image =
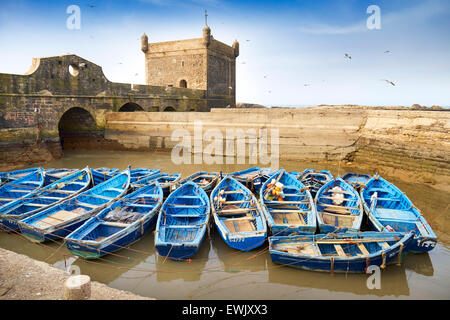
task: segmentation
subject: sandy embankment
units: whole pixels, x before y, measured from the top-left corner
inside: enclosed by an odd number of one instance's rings
[[[24,255],[19,254],[0,248],[0,299],[7,300],[62,300],[64,290],[63,285],[65,281],[69,276],[66,272],[53,267],[46,263],[34,260]],[[98,282],[92,280],[91,285],[91,300],[144,300],[152,298],[142,297],[129,292],[112,288]]]

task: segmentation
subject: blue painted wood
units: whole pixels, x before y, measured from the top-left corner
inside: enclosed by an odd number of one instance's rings
[[[290,236],[284,237],[269,237],[269,249],[271,260],[276,263],[312,271],[344,273],[363,273],[371,265],[383,267],[393,263],[399,263],[407,253],[415,232],[405,233],[356,232],[358,233],[346,233]]]
[[[111,205],[89,219],[83,225],[76,229],[65,238],[65,245],[72,254],[87,259],[96,259],[126,247],[139,240],[155,227],[159,211],[163,201],[163,193],[159,183],[156,181],[129,194],[120,200]],[[138,220],[127,224],[108,221],[107,216],[111,211],[123,209],[142,215]]]
[[[176,185],[180,179],[181,175],[180,173],[173,174],[160,172],[158,173],[152,174],[132,184],[133,189],[135,190],[148,184],[154,181],[158,181],[163,191],[164,197],[167,197],[176,186]]]
[[[19,170],[15,170],[7,172],[0,172],[0,186],[9,182],[16,180],[25,176],[31,173],[35,172],[40,168],[38,167],[35,167],[31,168],[23,169]]]
[[[90,189],[76,196],[48,209],[41,211],[18,222],[21,232],[29,239],[36,242],[43,242],[52,239],[56,239],[63,238],[81,225],[89,218],[127,193],[130,182],[130,177],[129,168],[106,181],[97,185]],[[51,217],[59,212],[60,216],[53,221]]]
[[[252,191],[259,193],[260,188],[273,172],[270,168],[251,167],[247,169],[231,173],[228,174]]]
[[[188,181],[171,193],[162,205],[161,211],[157,221],[155,236],[155,246],[159,255],[175,260],[182,260],[192,257],[199,249],[205,236],[208,226],[210,211],[210,205],[208,197],[205,191],[192,181]]]
[[[249,251],[262,245],[265,241],[267,234],[267,228],[264,214],[260,204],[250,190],[231,176],[227,175],[215,188],[210,195],[212,210],[215,224],[223,240],[232,248],[244,251]]]
[[[314,234],[317,226],[317,213],[313,198],[307,188],[298,180],[283,169],[281,169],[272,174],[260,189],[260,200],[267,222],[272,234],[276,236],[284,236],[296,234]],[[272,195],[273,188],[270,187],[276,182],[279,182],[284,186],[281,195],[282,201],[278,201],[277,197]]]
[[[0,227],[8,231],[15,231],[19,229],[17,221],[49,208],[63,201],[71,198],[88,189],[91,185],[91,176],[89,168],[86,167],[60,179],[47,186],[37,189],[23,197],[0,208]]]
[[[131,169],[130,174],[131,179],[130,180],[132,184],[137,182],[143,179],[152,175],[160,172],[160,170],[158,169],[138,168],[134,169]]]
[[[0,187],[0,210],[5,206],[21,198],[26,196],[32,192],[40,188],[44,185],[44,171],[41,167],[36,170],[22,177],[12,181],[8,182]]]
[[[209,195],[212,190],[216,184],[219,179],[219,174],[216,172],[198,171],[178,181],[177,185],[182,185],[187,182],[191,181],[195,183],[200,187]]]
[[[366,174],[361,174],[350,172],[346,172],[342,177],[343,180],[350,184],[359,192],[361,187],[365,185],[370,179],[372,175]]]
[[[374,229],[381,232],[388,232],[392,230],[399,232],[404,232],[415,231],[414,241],[411,244],[411,251],[417,253],[427,252],[433,249],[437,242],[437,237],[431,227],[422,215],[419,209],[415,207],[411,200],[398,188],[394,185],[378,175],[374,175],[361,190],[361,198],[363,201],[365,211],[368,216],[369,222]]]
[[[112,169],[104,167],[99,168],[91,169],[91,172],[94,185],[95,186],[113,177],[119,173],[119,171],[116,167]]]
[[[324,184],[333,179],[331,172],[327,170],[323,170],[317,171],[314,169],[306,169],[302,172],[298,172],[294,171],[289,173],[297,177],[298,180],[308,187],[310,192],[313,197],[315,197],[317,192]]]
[[[44,185],[48,185],[55,182],[56,181],[62,179],[62,178],[71,174],[79,170],[80,169],[57,168],[59,169],[50,168],[45,170],[45,174],[44,178],[45,180]]]
[[[352,186],[339,177],[337,177],[324,184],[318,191],[315,198],[315,203],[317,210],[317,219],[320,233],[337,232],[352,232],[359,231],[361,226],[364,212],[362,202],[358,193]]]

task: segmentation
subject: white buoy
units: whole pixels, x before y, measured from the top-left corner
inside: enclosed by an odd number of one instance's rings
[[[91,286],[90,277],[86,275],[76,275],[68,277],[64,284],[64,300],[86,300],[90,298],[91,292]]]

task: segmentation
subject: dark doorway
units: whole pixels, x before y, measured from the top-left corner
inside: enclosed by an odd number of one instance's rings
[[[119,112],[131,112],[140,111],[144,111],[144,109],[139,105],[135,103],[131,102],[124,104],[119,110]]]
[[[183,88],[187,88],[187,81],[183,79],[184,80],[180,80],[179,87]]]
[[[166,107],[164,110],[164,112],[172,112],[176,111],[176,109],[172,107]]]
[[[67,110],[60,119],[58,126],[60,141],[62,149],[76,149],[78,148],[83,149],[87,141],[91,145],[93,136],[97,140],[99,133],[96,122],[90,112],[82,108],[74,107]]]

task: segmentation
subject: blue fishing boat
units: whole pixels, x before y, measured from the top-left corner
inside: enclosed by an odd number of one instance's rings
[[[260,191],[260,199],[265,216],[272,235],[281,236],[285,236],[293,234],[314,234],[317,226],[316,219],[317,214],[313,199],[308,189],[298,180],[283,169],[277,171],[265,182]]]
[[[130,174],[131,179],[130,180],[132,184],[137,182],[149,176],[160,172],[160,170],[158,169],[138,168],[134,169],[131,169]]]
[[[198,171],[185,178],[178,181],[176,185],[182,185],[187,182],[191,181],[195,183],[200,187],[208,194],[210,193],[216,184],[219,179],[219,174],[216,172]]]
[[[269,249],[271,260],[276,263],[312,271],[316,271],[336,273],[364,273],[369,266],[378,266],[383,269],[388,265],[395,263],[399,265],[406,254],[407,254],[409,245],[413,238],[415,232],[405,233],[356,232],[358,233],[335,233],[312,235],[302,235],[282,237],[269,237]]]
[[[368,217],[369,224],[376,230],[382,232],[408,232],[412,230],[415,232],[414,241],[412,241],[410,250],[415,253],[420,253],[429,251],[433,249],[437,242],[437,237],[430,226],[422,215],[419,209],[415,207],[411,200],[398,188],[377,174],[367,182],[366,186],[361,189],[361,198],[363,199],[364,209]]]
[[[89,168],[87,166],[85,169],[76,171],[76,172],[42,188],[37,189],[25,196],[0,208],[0,227],[2,227],[8,231],[14,231],[19,229],[17,221],[32,215],[46,209],[63,201],[73,197],[86,190],[91,186],[91,177]]]
[[[158,181],[163,191],[164,197],[167,197],[173,189],[175,189],[177,184],[180,179],[181,175],[180,173],[171,174],[167,173],[160,172],[148,176],[132,184],[134,190],[138,188],[142,187],[154,181]]]
[[[65,245],[72,254],[87,259],[96,259],[121,249],[128,246],[142,238],[147,232],[155,227],[159,211],[163,201],[163,193],[159,184],[156,181],[126,196],[100,212],[85,222],[83,225],[76,229],[65,238]]]
[[[100,167],[102,168],[91,169],[91,172],[94,186],[99,184],[113,177],[119,173],[119,170],[116,168],[112,169],[104,167]]]
[[[317,217],[319,229],[321,233],[336,232],[355,232],[360,230],[364,212],[362,202],[358,193],[352,186],[339,177],[338,177],[323,185],[318,191],[315,199],[315,203],[317,210]]]
[[[36,170],[22,177],[12,181],[0,186],[0,209],[5,206],[9,203],[16,201],[18,199],[26,196],[32,192],[40,188],[44,185],[44,171],[41,167]]]
[[[19,221],[19,226],[23,235],[35,242],[42,242],[59,238],[63,238],[80,226],[89,218],[121,197],[128,191],[130,180],[129,169],[128,169],[115,176],[74,197]]]
[[[333,176],[329,170],[323,170],[317,171],[314,169],[305,169],[302,173],[296,172],[291,172],[292,175],[297,176],[297,179],[310,189],[309,190],[312,196],[315,197],[317,192],[324,184],[333,179]]]
[[[207,193],[195,183],[188,181],[170,194],[163,204],[157,222],[155,236],[155,246],[159,255],[170,258],[174,260],[180,260],[190,258],[197,252],[201,245],[205,236],[208,226],[210,210],[210,205]]]
[[[232,248],[244,251],[249,251],[262,245],[265,241],[267,234],[267,228],[264,214],[260,204],[256,199],[252,192],[241,183],[228,175],[217,185],[210,195],[212,211],[216,227],[224,241]]]
[[[269,168],[252,167],[244,170],[231,173],[228,174],[241,183],[249,189],[258,193],[260,189],[264,183],[269,177],[272,172],[273,171]]]
[[[73,173],[79,170],[80,169],[57,168],[59,169],[50,168],[45,170],[45,174],[44,178],[45,180],[44,185],[48,185],[56,181]]]
[[[350,172],[345,173],[342,177],[343,180],[350,184],[359,192],[362,186],[363,186],[370,180],[371,176],[372,175],[366,174],[361,174]]]
[[[40,168],[38,167],[34,167],[32,168],[24,169],[11,171],[7,172],[0,172],[0,186],[6,183],[16,180],[25,176],[31,173],[37,172],[36,171]]]

